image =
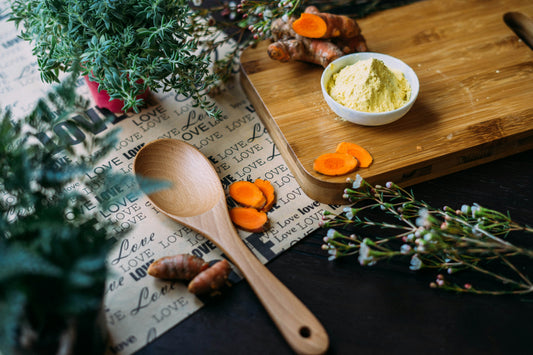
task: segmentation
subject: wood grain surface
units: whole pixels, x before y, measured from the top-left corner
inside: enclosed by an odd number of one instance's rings
[[[329,108],[323,99],[320,88],[321,67],[299,62],[281,63],[271,60],[266,53],[267,42],[246,50],[241,57],[241,84],[302,188],[311,198],[327,203],[345,203],[342,197],[346,177],[326,177],[313,171],[312,162],[320,154],[333,151],[339,141],[352,141],[368,149],[375,159],[370,168],[356,171],[370,183],[384,183],[389,180],[407,186],[428,180],[533,148],[533,52],[504,24],[503,15],[509,11],[520,11],[529,16],[533,16],[533,2],[520,0],[428,0],[374,14],[358,21],[371,51],[392,55],[404,61],[414,69],[420,79],[420,91],[418,99],[410,112],[400,120],[384,126],[368,127],[342,121]]]

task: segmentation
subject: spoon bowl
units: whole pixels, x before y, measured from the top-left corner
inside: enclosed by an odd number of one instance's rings
[[[173,139],[159,139],[147,144],[137,153],[133,166],[134,173],[140,177],[167,181],[171,183],[171,187],[154,193],[148,193],[148,198],[157,209],[169,217],[203,235],[217,245],[241,272],[254,291],[287,342],[297,354],[324,354],[329,346],[328,336],[322,325],[300,300],[273,275],[252,253],[246,246],[238,234],[230,218],[223,188],[217,173],[208,159],[197,149],[188,143]]]
[[[160,140],[146,146],[137,154],[134,166],[135,173],[141,176],[160,179],[171,183],[173,188],[159,191],[150,195],[150,200],[168,213],[178,217],[188,217],[202,214],[212,209],[219,200],[224,196],[224,192],[216,174],[206,174],[202,172],[212,170],[211,164],[199,151],[191,149],[189,145],[180,141],[166,140]],[[187,172],[179,174],[175,172]]]

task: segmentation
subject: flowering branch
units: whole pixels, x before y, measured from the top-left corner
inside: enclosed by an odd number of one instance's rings
[[[533,259],[533,250],[513,244],[509,239],[509,233],[514,232],[533,233],[533,228],[516,223],[508,215],[475,204],[471,206],[463,205],[459,211],[447,206],[442,209],[434,208],[422,201],[418,201],[413,194],[390,181],[384,186],[371,186],[358,175],[355,180],[348,180],[352,187],[345,189],[344,198],[355,204],[347,208],[339,215],[325,210],[322,225],[329,228],[322,248],[328,251],[331,260],[350,255],[358,255],[358,260],[361,265],[373,265],[380,261],[395,258],[409,259],[411,271],[425,268],[438,270],[438,274],[434,282],[429,283],[431,287],[462,292],[499,295],[504,294],[524,294],[533,292],[533,284],[526,273],[511,262],[511,258]],[[496,281],[500,286],[477,288],[470,283],[460,285],[445,278],[444,273],[451,275],[463,270],[470,270],[485,276],[492,282]],[[346,235],[333,228],[337,227],[347,230],[359,227],[374,228],[378,230],[372,237],[362,237],[355,234]],[[377,210],[392,221],[377,221],[367,215],[372,210]],[[388,234],[383,236],[385,230]]]

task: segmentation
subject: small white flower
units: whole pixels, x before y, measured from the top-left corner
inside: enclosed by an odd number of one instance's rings
[[[343,211],[346,213],[346,218],[352,220],[355,216],[354,212],[353,214],[353,209],[348,207],[346,209],[345,207]]]
[[[414,254],[411,259],[409,268],[411,269],[409,270],[419,270],[422,268],[423,264],[417,254]]]
[[[286,14],[285,14],[281,17],[283,22],[288,22],[289,16]]]
[[[424,245],[420,245],[416,247],[415,246],[415,251],[418,252],[422,253],[426,251],[426,247]]]
[[[271,18],[273,14],[271,10],[267,8],[267,10],[266,8],[263,14],[263,16],[265,19],[269,19]]]
[[[403,244],[400,249],[400,252],[405,255],[405,254],[409,254],[409,253],[412,249],[410,245],[406,244]]]
[[[192,0],[193,5],[196,6],[201,6],[203,2],[203,0]]]
[[[419,216],[416,220],[416,225],[422,227],[427,227],[431,226],[430,216],[429,211],[425,208],[421,208],[419,212]]]
[[[373,259],[371,255],[370,254],[370,249],[366,243],[366,238],[360,245],[358,260],[359,262],[362,266],[367,265],[372,265],[373,261]]]
[[[354,189],[357,189],[361,187],[363,180],[363,178],[358,174],[357,174],[355,179],[352,185],[353,190]]]
[[[476,218],[478,213],[479,212],[481,212],[481,207],[479,205],[475,204],[474,203],[474,207],[473,205],[471,209],[472,217],[472,218]],[[482,213],[479,213],[480,214]]]

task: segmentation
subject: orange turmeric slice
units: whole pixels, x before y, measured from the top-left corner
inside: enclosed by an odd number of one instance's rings
[[[234,199],[238,203],[243,206],[248,207],[259,209],[263,208],[266,204],[267,200],[265,196],[259,187],[255,184],[249,181],[236,181],[229,186],[229,193],[230,197]]]
[[[322,154],[316,158],[313,164],[313,169],[319,173],[330,176],[334,176],[343,175],[351,172],[355,170],[358,166],[358,160],[353,156],[349,154],[345,153],[340,153],[337,152],[333,153],[326,153]]]
[[[263,193],[266,198],[266,202],[265,204],[261,209],[261,211],[266,212],[267,212],[271,209],[275,202],[276,198],[274,186],[270,183],[270,181],[260,179],[256,179],[253,183],[259,187],[259,188]]]
[[[348,16],[329,13],[321,12],[314,6],[308,6],[305,11],[300,17],[293,22],[292,29],[298,34],[304,37],[311,38],[320,38],[324,39],[329,38],[343,38],[345,39],[352,38],[360,34],[361,31],[356,21]]]
[[[326,34],[327,30],[327,25],[325,21],[320,17],[314,14],[306,13],[302,13],[300,17],[296,20],[292,24],[293,29],[296,33],[309,38],[320,38]]]
[[[269,220],[266,213],[250,207],[235,207],[229,210],[230,217],[233,223],[238,227],[243,230],[251,232],[263,232],[267,229]]]
[[[367,150],[360,146],[354,143],[348,142],[340,142],[336,148],[336,152],[341,153],[346,153],[355,157],[359,162],[359,166],[362,168],[366,168],[370,166],[373,161],[371,154]]]

